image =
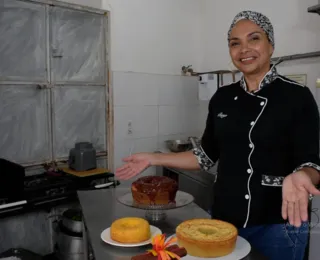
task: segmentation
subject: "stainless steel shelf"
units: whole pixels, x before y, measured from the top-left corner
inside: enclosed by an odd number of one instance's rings
[[[320,4],[313,6],[308,8],[308,12],[311,13],[318,13],[320,16]]]

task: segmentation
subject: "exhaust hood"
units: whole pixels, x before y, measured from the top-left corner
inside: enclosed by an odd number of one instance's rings
[[[308,12],[311,13],[318,13],[320,16],[320,0],[319,1],[318,5],[312,6],[308,8]]]

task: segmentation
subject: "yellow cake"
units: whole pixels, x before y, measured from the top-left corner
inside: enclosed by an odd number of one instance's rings
[[[122,243],[138,243],[143,242],[151,238],[151,234],[149,222],[142,218],[132,217],[124,217],[126,218],[121,218],[114,221],[111,226],[110,231],[110,235],[112,240]]]
[[[192,219],[183,222],[176,228],[176,232],[177,242],[180,247],[184,247],[187,251],[188,255],[197,257],[210,258],[217,257],[221,257],[232,253],[235,248],[236,243],[238,234],[237,228],[233,225],[227,222],[222,221],[213,219]]]

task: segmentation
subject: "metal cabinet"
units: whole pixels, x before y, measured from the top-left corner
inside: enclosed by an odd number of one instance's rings
[[[46,53],[46,25],[45,6],[40,4],[11,0],[0,0],[0,81],[44,82],[47,80]]]
[[[87,141],[92,142],[98,152],[106,152],[107,104],[107,89],[106,36],[107,18],[104,14],[83,8],[73,9],[62,4],[50,5],[48,1],[8,0],[0,0],[0,107],[1,111],[0,124],[0,156],[23,164],[37,164],[47,161],[66,158],[70,149],[78,141]]]
[[[104,21],[103,16],[86,12],[58,7],[50,7],[50,24],[51,44],[50,48],[51,52],[50,58],[51,62],[51,78],[54,83],[72,84],[73,83],[90,83],[105,84],[106,75],[105,60],[105,44],[102,43],[105,41],[104,32]]]
[[[50,158],[50,154],[49,127],[49,122],[48,117],[50,117],[48,103],[49,90],[39,90],[36,85],[20,86],[22,85],[2,85],[0,88],[0,109],[1,113],[0,120],[0,157],[8,159],[14,158],[18,162],[23,162],[27,161],[32,162],[39,160],[46,160]]]
[[[194,201],[197,205],[203,209],[208,212],[211,208],[213,201],[213,186],[198,182],[191,178],[181,174],[180,176],[179,174],[179,190],[186,192],[194,196]]]
[[[106,151],[106,126],[105,121],[106,107],[105,100],[106,100],[104,88],[99,86],[94,87],[74,86],[68,87],[56,87],[54,90],[54,130],[55,136],[54,157],[59,158],[67,156],[70,149],[74,147],[75,142],[86,141],[92,142],[97,151],[97,152]]]

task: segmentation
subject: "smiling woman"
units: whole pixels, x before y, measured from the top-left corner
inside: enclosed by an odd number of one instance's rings
[[[253,247],[260,251],[271,260],[280,260],[289,259],[302,260],[308,239],[308,203],[310,195],[320,195],[320,193],[315,187],[319,182],[320,177],[319,142],[319,114],[316,102],[311,92],[307,87],[280,75],[271,63],[271,59],[275,46],[273,27],[268,18],[262,14],[251,11],[243,11],[234,18],[228,33],[228,42],[230,55],[234,64],[243,74],[241,81],[219,88],[210,101],[205,131],[201,139],[201,145],[188,152],[164,154],[139,153],[124,159],[126,164],[115,171],[120,180],[130,178],[152,165],[176,168],[210,170],[219,159],[218,175],[214,188],[214,204],[212,208],[212,218],[222,220],[231,223],[238,228],[239,234],[250,242]]]
[[[248,11],[247,12],[243,12],[236,16],[231,26],[228,34],[229,50],[230,55],[235,66],[245,75],[249,90],[254,91],[259,85],[258,79],[262,79],[270,69],[270,62],[274,49],[274,44],[273,27],[268,18],[265,17],[261,14]]]
[[[262,75],[262,77],[269,71],[270,67],[270,58],[273,53],[273,48],[269,41],[265,32],[258,26],[254,23],[248,20],[242,20],[235,25],[231,32],[229,43],[230,55],[236,67],[241,71],[247,75],[255,75],[258,73]],[[251,51],[245,51],[246,49]]]

